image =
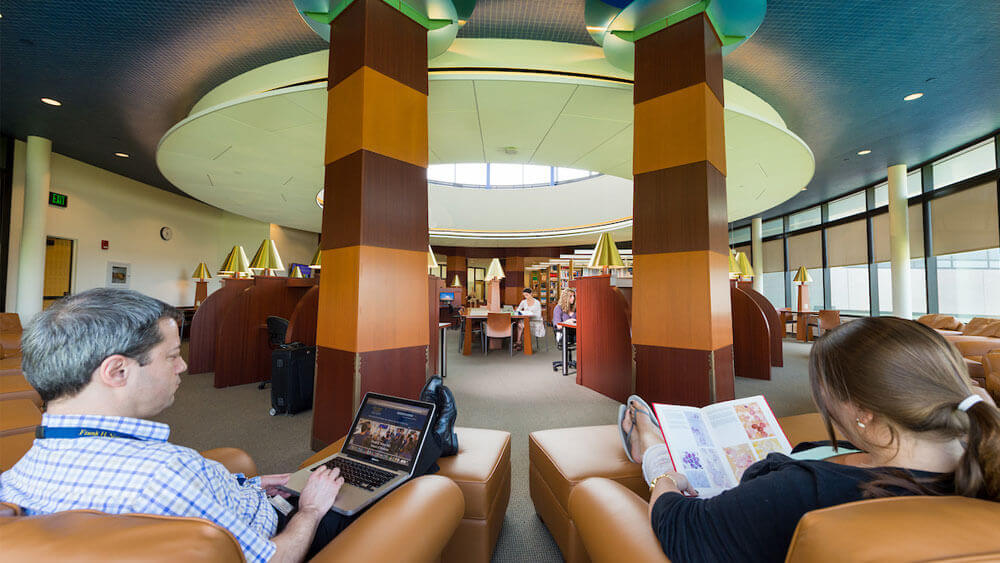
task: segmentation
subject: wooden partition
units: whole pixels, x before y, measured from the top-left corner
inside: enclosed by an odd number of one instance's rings
[[[740,288],[756,303],[763,313],[768,326],[770,347],[770,366],[783,367],[783,345],[784,325],[781,321],[781,317],[769,300],[762,294],[750,288]]]
[[[271,315],[291,319],[299,301],[317,284],[316,280],[261,276],[253,279],[225,280],[223,288],[208,297],[193,319],[190,355],[193,361],[190,373],[214,372],[214,387],[223,387],[267,380],[270,376],[270,353],[266,318]]]
[[[569,284],[576,289],[577,329],[577,383],[592,389],[623,403],[633,391],[632,362],[632,345],[627,311],[628,301],[623,293],[610,285],[610,275],[580,277]]]
[[[319,292],[319,285],[309,288],[296,305],[289,320],[289,326],[285,341],[286,343],[299,342],[309,346],[316,346],[316,338]]]
[[[733,340],[734,374],[739,377],[770,380],[771,352],[771,331],[763,309],[750,294],[753,290],[749,290],[733,285],[731,289],[731,302],[733,321]]]
[[[426,376],[429,378],[438,372],[439,336],[439,310],[440,292],[445,289],[444,280],[434,275],[428,275],[429,319],[429,338],[426,368]]]

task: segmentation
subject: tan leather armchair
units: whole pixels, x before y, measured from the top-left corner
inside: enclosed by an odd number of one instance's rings
[[[1000,519],[1000,503],[960,497],[899,497],[850,503],[808,513],[799,521],[785,561],[799,563],[823,562],[838,559],[848,561],[990,561],[1000,559],[1000,534],[996,533],[995,525]],[[641,562],[669,562],[649,524],[648,503],[623,485],[608,479],[592,477],[575,487],[570,497],[570,511],[590,558],[594,563]]]
[[[0,542],[6,560],[75,561],[106,560],[197,563],[204,562],[239,562],[244,560],[238,543],[228,531],[207,521],[195,518],[142,515],[110,515],[87,510],[65,512],[43,516],[23,517],[15,506],[0,505]],[[375,560],[379,561],[428,562],[437,560],[459,524],[465,509],[462,491],[450,478],[430,475],[413,480],[394,491],[363,514],[311,561],[321,562]],[[258,471],[254,462],[244,451],[233,448],[221,448],[202,452],[205,457],[222,462],[230,471],[252,476]]]

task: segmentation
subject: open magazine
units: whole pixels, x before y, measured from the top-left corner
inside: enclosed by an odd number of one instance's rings
[[[764,397],[758,396],[717,403],[701,408],[653,403],[652,408],[659,421],[671,460],[676,471],[684,474],[702,498],[712,497],[738,484],[746,468],[773,452],[789,454],[792,448]]]

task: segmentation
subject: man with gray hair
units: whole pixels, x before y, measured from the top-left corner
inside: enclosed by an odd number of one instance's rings
[[[33,446],[15,466],[0,476],[0,501],[20,505],[28,515],[87,508],[115,514],[140,513],[205,518],[229,530],[239,543],[248,561],[300,561],[305,557],[318,526],[331,507],[344,480],[337,469],[316,469],[298,500],[298,510],[278,534],[279,515],[268,501],[287,481],[288,475],[268,475],[250,479],[229,473],[220,463],[206,459],[193,450],[168,443],[169,426],[148,420],[172,404],[186,364],[181,357],[177,310],[160,301],[129,290],[95,289],[61,299],[39,315],[27,326],[22,338],[22,367],[26,378],[46,402],[46,409]]]

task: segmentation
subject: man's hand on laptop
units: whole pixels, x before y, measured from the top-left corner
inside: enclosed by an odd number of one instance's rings
[[[289,473],[282,474],[264,475],[260,476],[261,486],[265,491],[267,495],[272,497],[276,496],[280,496],[283,498],[288,498],[293,495],[280,487],[286,485],[290,476]]]
[[[344,482],[344,478],[340,476],[340,468],[329,469],[323,465],[312,472],[300,495],[298,507],[299,512],[308,511],[314,511],[322,517],[334,504],[336,497]]]

